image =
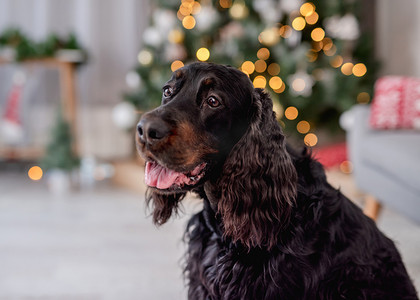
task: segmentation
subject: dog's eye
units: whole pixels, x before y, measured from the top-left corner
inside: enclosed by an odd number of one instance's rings
[[[170,87],[166,87],[165,89],[164,87],[163,93],[164,97],[167,97],[165,98],[172,96],[173,92],[173,89]]]
[[[215,108],[220,106],[221,105],[220,101],[215,98],[215,97],[212,96],[207,99],[207,104],[211,107]]]

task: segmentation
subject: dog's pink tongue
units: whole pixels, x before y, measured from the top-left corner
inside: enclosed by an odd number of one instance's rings
[[[177,178],[182,174],[172,170],[170,170],[160,165],[155,162],[147,162],[145,170],[145,182],[148,186],[152,187],[156,187],[159,189],[167,189],[177,182]]]

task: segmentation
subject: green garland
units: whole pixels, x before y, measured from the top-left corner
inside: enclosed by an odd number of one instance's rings
[[[22,61],[27,59],[44,58],[54,57],[59,50],[68,49],[75,50],[79,50],[82,52],[84,59],[82,62],[86,62],[87,54],[86,50],[81,47],[74,33],[70,33],[66,38],[60,37],[55,34],[50,34],[45,41],[35,42],[23,33],[18,28],[9,28],[0,34],[0,50],[6,47],[14,49],[15,53],[15,61]]]

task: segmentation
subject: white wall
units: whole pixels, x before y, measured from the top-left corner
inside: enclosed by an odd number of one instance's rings
[[[377,9],[376,16],[376,52],[379,58],[382,62],[381,75],[403,75],[420,77],[420,0],[376,0]]]
[[[71,32],[75,32],[82,45],[87,48],[89,55],[89,63],[78,70],[78,84],[79,108],[83,111],[79,116],[80,145],[82,152],[108,158],[124,156],[131,150],[130,143],[132,136],[116,128],[111,119],[111,111],[114,105],[121,101],[122,92],[126,89],[125,76],[129,70],[135,66],[138,52],[141,46],[141,35],[149,20],[149,0],[0,0],[0,32],[11,26],[15,26],[23,30],[28,36],[38,41],[46,38],[50,33],[54,32],[60,35],[66,35]]]

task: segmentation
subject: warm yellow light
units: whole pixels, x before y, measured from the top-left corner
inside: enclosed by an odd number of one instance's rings
[[[278,75],[280,71],[280,67],[279,64],[275,63],[271,63],[268,67],[267,70],[269,74],[273,76]]]
[[[290,120],[292,120],[296,119],[298,115],[298,111],[296,107],[290,106],[285,110],[285,117]]]
[[[274,90],[276,90],[280,89],[283,84],[283,82],[281,78],[277,76],[272,77],[269,81],[269,86]]]
[[[295,91],[300,92],[304,90],[306,86],[306,85],[305,81],[301,78],[296,78],[292,83],[292,87]]]
[[[184,66],[183,62],[178,60],[174,60],[176,61],[172,62],[171,67],[171,69],[173,72],[180,68]]]
[[[210,55],[210,53],[208,49],[203,47],[203,48],[198,49],[196,53],[197,59],[201,61],[207,61],[209,59]]]
[[[313,133],[308,133],[304,138],[304,142],[307,146],[312,147],[316,145],[318,141],[318,140],[317,136]]]
[[[359,63],[353,66],[352,72],[355,76],[360,77],[364,76],[366,74],[367,70],[366,66],[363,63]]]
[[[42,169],[38,166],[32,166],[28,171],[28,177],[32,180],[36,181],[41,179],[43,175],[43,173]]]
[[[343,58],[339,55],[334,57],[330,60],[330,62],[331,66],[335,68],[339,68],[342,64],[343,62]]]
[[[248,74],[248,75],[253,73],[255,69],[255,67],[253,63],[254,62],[248,61],[246,61],[242,63],[241,68],[242,71]]]
[[[316,60],[318,57],[318,53],[314,50],[309,50],[307,53],[308,61],[311,62],[317,61]]]
[[[316,24],[318,22],[319,16],[316,12],[314,12],[310,15],[305,17],[305,19],[307,23],[307,24],[312,25]]]
[[[275,27],[266,29],[262,32],[261,32],[258,38],[259,42],[268,46],[271,46],[275,44],[279,41],[279,35],[278,30]]]
[[[300,8],[300,13],[304,16],[306,17],[311,15],[313,14],[315,10],[315,6],[311,3],[307,2],[308,3],[304,3]]]
[[[185,16],[178,10],[177,13],[177,17],[180,21],[184,21],[183,20]]]
[[[255,88],[265,88],[266,84],[266,78],[263,76],[259,75],[254,78],[253,84]]]
[[[283,92],[284,92],[285,88],[286,87],[284,83],[283,83],[281,87],[279,89],[275,89],[274,92],[279,94]]]
[[[187,16],[190,14],[191,14],[192,10],[192,4],[188,3],[184,2],[186,3],[181,4],[179,8],[179,11],[182,15]]]
[[[257,57],[262,60],[266,60],[268,59],[270,55],[270,51],[266,48],[263,48],[259,49],[257,53]]]
[[[323,44],[323,42],[321,41],[317,42],[313,41],[312,43],[312,47],[314,51],[318,52],[322,50]]]
[[[325,55],[330,56],[332,56],[336,54],[337,49],[335,45],[333,45],[327,50],[324,49],[324,51]]]
[[[292,33],[291,28],[290,26],[286,25],[285,25],[281,27],[278,32],[281,37],[286,38],[290,37]]]
[[[323,40],[325,36],[325,32],[322,28],[318,27],[319,28],[315,28],[311,33],[311,37],[314,41],[318,41],[318,42]]]
[[[265,71],[267,67],[267,65],[265,61],[263,60],[257,60],[255,63],[255,71],[261,73]]]
[[[292,22],[292,26],[295,30],[300,31],[304,29],[306,25],[305,19],[302,17],[299,17],[295,18]]]
[[[221,7],[224,8],[230,8],[232,5],[232,1],[230,0],[220,0],[219,2]]]
[[[193,2],[192,8],[192,12],[190,13],[195,14],[196,14],[200,13],[201,9],[201,4],[199,2],[195,1],[196,2]]]
[[[323,46],[323,50],[326,51],[330,50],[333,45],[333,41],[329,38],[325,38],[322,40]]]
[[[248,16],[249,11],[245,4],[241,2],[236,2],[230,7],[229,12],[233,19],[242,19]]]
[[[353,64],[354,63],[344,63],[341,67],[341,71],[343,74],[348,76],[352,74]]]
[[[304,134],[308,133],[310,129],[310,125],[309,122],[302,120],[304,121],[300,121],[297,125],[297,131],[302,134]]]
[[[358,94],[357,98],[357,102],[361,104],[365,104],[369,103],[370,99],[370,95],[366,92],[362,92]]]
[[[352,173],[353,169],[353,164],[349,161],[343,161],[340,165],[340,170],[344,173],[348,174]]]
[[[184,39],[184,34],[182,30],[176,29],[174,29],[170,31],[168,35],[168,40],[173,43],[182,43]]]
[[[151,64],[153,60],[153,57],[152,53],[148,50],[141,50],[138,55],[138,59],[139,63],[143,65],[147,65]]]
[[[196,23],[195,18],[192,16],[186,16],[182,21],[182,26],[183,24],[184,28],[189,29],[193,29],[195,27]]]
[[[248,76],[249,78],[250,76],[250,74],[249,73],[245,71],[240,68],[238,68],[238,69]]]

